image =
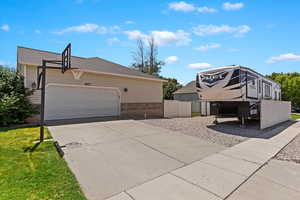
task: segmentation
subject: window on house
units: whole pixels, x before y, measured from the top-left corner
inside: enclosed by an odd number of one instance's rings
[[[261,86],[261,82],[262,83],[260,79],[259,81],[259,87],[258,85],[259,89],[259,93],[261,93],[261,88],[262,90]]]

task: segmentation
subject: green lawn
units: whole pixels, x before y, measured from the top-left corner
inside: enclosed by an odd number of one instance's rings
[[[63,159],[58,154],[54,145],[54,142],[50,141],[44,142],[39,145],[35,145],[34,141],[38,139],[39,135],[39,128],[21,128],[17,129],[0,129],[0,199],[6,200],[44,200],[49,199],[73,200],[86,199],[77,182],[74,176]],[[45,135],[46,138],[51,138],[50,134],[46,130]]]
[[[201,116],[201,113],[196,112],[192,112],[192,117],[196,117]]]
[[[296,114],[292,114],[291,117],[294,121],[295,120],[300,119],[300,115]]]

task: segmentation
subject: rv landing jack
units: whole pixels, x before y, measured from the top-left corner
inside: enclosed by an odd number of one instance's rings
[[[241,125],[240,125],[243,129],[245,126],[245,116],[242,115],[240,119],[241,119],[240,122],[241,120]]]
[[[214,119],[213,124],[217,125],[218,123],[217,116],[215,116],[215,121]]]

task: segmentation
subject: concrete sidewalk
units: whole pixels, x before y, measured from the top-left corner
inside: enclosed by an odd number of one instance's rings
[[[279,152],[284,147],[295,138],[300,131],[300,124],[299,121],[270,139],[250,139],[233,147],[207,157],[191,164],[175,170],[146,183],[125,191],[122,193],[109,199],[110,200],[172,200],[187,199],[191,200],[195,199],[249,199],[253,200],[262,199],[269,199],[259,197],[273,197],[270,199],[300,199],[300,193],[298,188],[300,188],[300,173],[297,174],[299,179],[295,181],[287,179],[283,179],[284,175],[281,175],[281,179],[276,175],[271,179],[270,173],[273,174],[279,169],[276,162],[273,164],[273,168],[264,168],[265,164]],[[271,189],[271,196],[256,194],[255,190],[263,192],[265,187]],[[292,167],[287,176],[291,176],[295,170]],[[251,190],[250,194],[246,192],[248,188]],[[268,176],[270,180],[266,180],[264,176]],[[277,181],[276,185],[269,184]],[[246,189],[242,190],[245,184]],[[258,173],[260,177],[256,178]],[[286,185],[291,186],[288,189]],[[260,171],[261,168],[265,171]]]
[[[273,159],[267,163],[269,164],[264,165],[261,169],[250,178],[240,187],[231,195],[229,196],[228,200],[276,200],[293,200],[300,199],[300,165],[292,162],[281,161]]]

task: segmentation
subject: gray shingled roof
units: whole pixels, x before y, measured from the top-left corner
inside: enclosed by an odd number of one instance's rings
[[[97,72],[104,73],[119,75],[131,76],[135,77],[153,79],[164,81],[164,80],[156,77],[124,66],[96,57],[91,58],[87,58],[72,56],[71,60],[71,64],[72,68],[79,68],[79,69]],[[53,60],[61,60],[61,54],[57,53],[40,50],[23,47],[18,47],[17,49],[18,55],[17,62],[21,64],[35,65],[37,66],[42,64],[42,59]]]
[[[180,89],[174,92],[173,94],[182,94],[193,93],[197,93],[196,85],[196,81],[192,81],[190,82]]]

